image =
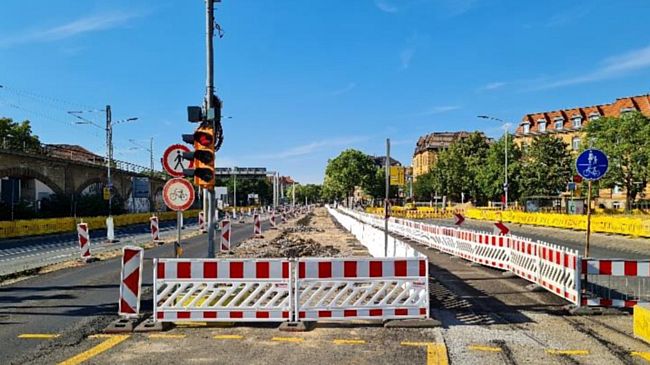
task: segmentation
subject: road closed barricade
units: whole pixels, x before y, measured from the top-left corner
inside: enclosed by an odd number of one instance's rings
[[[281,322],[290,319],[292,308],[292,299],[290,273],[290,261],[285,259],[242,259],[238,260],[216,259],[155,259],[154,264],[154,319],[161,322],[192,321],[219,322],[246,321],[252,322],[263,321]]]
[[[427,258],[315,258],[313,259],[300,259],[298,263],[298,274],[296,280],[296,303],[297,319],[311,321],[328,320],[383,319],[429,318],[429,294],[427,282],[428,272]]]

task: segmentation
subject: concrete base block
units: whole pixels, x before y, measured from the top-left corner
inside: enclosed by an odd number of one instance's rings
[[[502,276],[508,278],[516,277],[518,276],[514,273],[510,271],[504,271],[503,273],[502,271]]]
[[[115,239],[111,240],[107,239],[106,238],[105,243],[109,243],[109,244],[113,243],[117,243],[121,241],[117,239]]]
[[[152,317],[148,319],[139,324],[134,330],[134,332],[158,332],[165,331],[171,328],[171,324],[164,322],[154,322]]]
[[[165,244],[165,241],[159,240],[155,240],[157,241],[153,241],[154,244],[158,246],[161,246]]]
[[[298,322],[284,322],[277,328],[281,331],[286,332],[305,332],[313,330],[315,327],[315,322],[309,322],[302,321]]]
[[[254,235],[253,238],[259,239],[263,239],[265,237],[262,235]]]
[[[107,334],[126,333],[134,332],[134,327],[138,320],[135,318],[121,318],[112,322],[105,328],[103,332]]]
[[[389,320],[383,323],[385,328],[432,328],[439,327],[442,325],[440,321],[432,318],[427,318],[425,319],[413,319],[393,320]]]
[[[628,313],[624,311],[617,308],[597,307],[591,307],[587,306],[577,307],[574,305],[569,305],[565,307],[569,314],[577,316],[583,316],[606,315],[628,315]]]
[[[467,266],[472,267],[482,267],[482,265],[478,263],[473,262],[469,262],[468,261]]]

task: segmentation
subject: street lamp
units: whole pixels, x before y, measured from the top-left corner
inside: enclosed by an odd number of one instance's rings
[[[498,121],[504,124],[501,126],[504,130],[504,146],[505,154],[504,161],[505,159],[504,168],[504,182],[503,186],[504,190],[505,203],[504,210],[507,210],[508,206],[508,139],[509,129],[512,124],[504,121],[502,119],[485,115],[479,115],[478,118],[491,120]]]

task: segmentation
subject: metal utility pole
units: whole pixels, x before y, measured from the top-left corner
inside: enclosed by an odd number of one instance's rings
[[[106,139],[107,147],[106,145],[107,155],[106,157],[107,159],[106,163],[107,167],[107,186],[109,190],[109,197],[108,201],[109,209],[109,218],[112,214],[112,190],[111,167],[111,163],[113,154],[112,147],[112,123],[111,106],[106,104],[105,114],[106,112]]]
[[[385,215],[384,220],[384,234],[385,252],[385,256],[387,256],[388,242],[388,233],[389,209],[389,199],[390,177],[390,139],[386,138],[386,150],[385,173],[385,194],[384,211]]]
[[[507,124],[504,125],[505,132],[504,130],[505,148],[505,163],[504,174],[505,178],[504,187],[504,194],[505,206],[504,210],[508,210],[508,135],[509,133]]]
[[[236,217],[237,199],[237,187],[236,172],[236,168],[233,168],[233,204],[235,215]]]
[[[206,112],[215,107],[214,102],[214,74],[213,63],[214,59],[213,48],[214,26],[214,0],[206,0],[206,95],[205,100]],[[208,201],[207,206],[207,216],[208,244],[208,251],[207,258],[215,258],[215,224],[214,215],[215,195],[214,190],[206,190],[204,197]],[[214,120],[212,122],[212,128],[215,129]]]

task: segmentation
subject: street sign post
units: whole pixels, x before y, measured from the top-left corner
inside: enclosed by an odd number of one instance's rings
[[[605,153],[597,149],[591,149],[591,148],[582,152],[578,157],[575,164],[578,175],[588,182],[587,211],[587,230],[586,228],[585,258],[589,257],[590,234],[591,222],[591,207],[592,181],[596,181],[602,178],[608,170],[608,158]]]
[[[177,241],[175,245],[175,257],[177,258],[182,255],[182,249],[180,245],[181,240],[182,216],[182,211],[187,210],[193,204],[195,197],[194,189],[191,183],[182,178],[173,178],[166,183],[163,189],[163,199],[166,205],[171,209],[177,211]]]
[[[167,173],[174,177],[184,177],[183,170],[185,169],[189,169],[193,167],[193,161],[184,160],[182,156],[184,152],[190,152],[190,150],[187,146],[179,144],[175,144],[170,146],[165,150],[163,154],[162,163],[163,167]]]

